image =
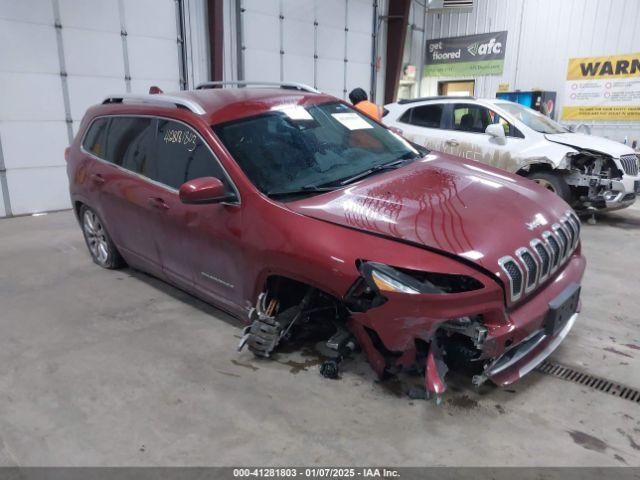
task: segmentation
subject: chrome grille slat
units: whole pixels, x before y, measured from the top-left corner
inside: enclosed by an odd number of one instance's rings
[[[540,269],[539,276],[539,282],[543,282],[548,276],[550,270],[551,264],[551,256],[548,250],[542,241],[538,239],[533,239],[530,244],[533,250],[536,254],[539,260]]]
[[[501,258],[498,262],[502,269],[507,275],[510,281],[511,291],[511,300],[514,301],[518,300],[521,296],[524,285],[524,276],[521,268],[512,256],[506,256]]]
[[[625,173],[633,176],[637,176],[639,171],[638,161],[638,157],[634,154],[629,154],[627,155],[622,155],[620,158],[620,162]]]

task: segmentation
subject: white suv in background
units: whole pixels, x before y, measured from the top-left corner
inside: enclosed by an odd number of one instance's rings
[[[540,113],[516,103],[495,99],[477,99],[473,97],[432,97],[402,101],[385,106],[384,124],[402,131],[402,135],[409,140],[430,149],[485,163],[529,178],[559,195],[575,208],[604,211],[624,208],[632,204],[640,190],[639,159],[633,149],[623,144],[600,137],[574,133]]]

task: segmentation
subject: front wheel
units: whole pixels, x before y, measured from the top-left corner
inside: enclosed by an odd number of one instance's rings
[[[541,171],[537,172],[528,173],[527,177],[537,183],[541,186],[561,197],[565,201],[569,203],[571,199],[571,191],[569,186],[561,175],[554,172]]]
[[[93,260],[97,264],[103,268],[112,269],[123,267],[125,263],[112,241],[101,220],[95,212],[90,208],[86,206],[82,206],[80,213],[84,238]]]

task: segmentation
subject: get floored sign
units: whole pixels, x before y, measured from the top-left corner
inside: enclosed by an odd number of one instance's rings
[[[424,73],[428,76],[466,76],[495,75],[502,74],[507,40],[507,31],[439,39],[427,41]]]
[[[640,120],[640,53],[600,57],[573,58],[569,60],[564,105],[562,111],[562,120],[628,120],[635,121]]]

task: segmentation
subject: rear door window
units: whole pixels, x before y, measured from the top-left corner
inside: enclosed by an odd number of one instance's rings
[[[153,173],[149,154],[154,133],[154,122],[151,118],[141,117],[113,117],[109,125],[105,159],[128,170],[150,177]]]
[[[107,135],[108,119],[104,117],[95,119],[89,128],[84,138],[82,145],[86,151],[100,158],[105,158],[106,142]]]
[[[221,180],[229,189],[229,183],[222,167],[200,136],[193,130],[182,123],[164,119],[159,119],[153,159],[155,173],[152,178],[161,183],[175,189],[179,189],[181,185],[190,180],[205,177],[215,177]]]
[[[441,104],[436,104],[434,105],[425,105],[409,109],[403,114],[399,120],[401,122],[417,126],[429,128],[440,128],[441,124],[442,114],[445,107]]]

